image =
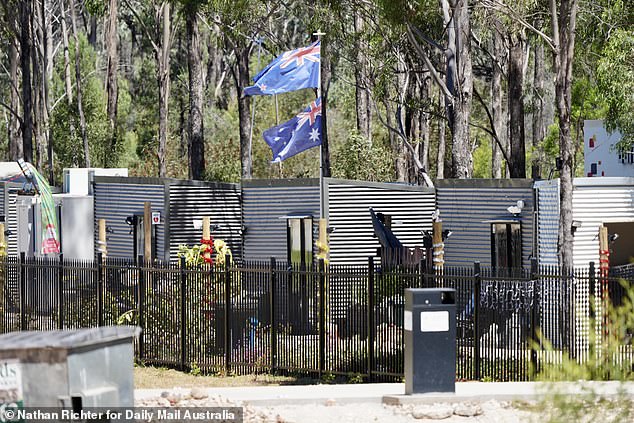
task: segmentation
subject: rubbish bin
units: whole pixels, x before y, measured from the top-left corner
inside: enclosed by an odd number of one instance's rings
[[[15,403],[19,406],[30,407],[59,407],[71,409],[77,412],[86,407],[130,407],[134,405],[133,363],[134,355],[133,339],[141,332],[138,327],[124,326],[112,326],[88,329],[47,331],[28,331],[8,333],[0,336],[0,389],[0,406],[4,403]]]
[[[440,288],[438,289],[405,289],[404,335],[405,347],[405,394],[411,394],[437,392],[455,392],[456,356],[456,318],[455,289]]]

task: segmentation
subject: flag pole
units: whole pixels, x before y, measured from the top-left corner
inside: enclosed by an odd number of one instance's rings
[[[255,121],[256,105],[256,96],[253,95],[251,120],[250,131],[248,148],[249,156],[251,156],[251,168],[253,165],[252,141],[253,135],[253,130]],[[260,38],[255,40],[259,47],[258,50],[258,55],[257,64],[258,70],[260,67],[260,61],[262,46],[263,39]]]
[[[321,131],[322,143],[319,150],[320,154],[319,178],[320,194],[320,217],[321,219],[325,218],[325,203],[324,205],[325,195],[324,191],[325,189],[324,183],[323,160],[323,139],[324,135],[323,130],[323,122],[324,104],[322,96],[322,89],[321,72],[322,60],[321,62],[322,53],[321,44],[320,46],[320,54],[319,59],[320,61],[318,69],[318,78],[317,97],[321,102],[322,113],[321,126]],[[317,41],[321,41],[321,36],[326,35],[318,29],[313,35],[317,37]]]

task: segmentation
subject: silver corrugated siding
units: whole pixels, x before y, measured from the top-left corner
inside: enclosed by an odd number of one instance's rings
[[[246,230],[244,237],[244,258],[250,260],[266,260],[272,257],[281,260],[287,260],[287,239],[286,220],[279,218],[289,214],[298,212],[310,214],[314,219],[314,240],[317,240],[317,233],[319,214],[319,181],[315,179],[285,179],[283,180],[259,180],[243,181],[242,186],[243,212],[243,220]]]
[[[6,227],[9,232],[8,236],[6,237],[7,241],[7,254],[13,256],[18,256],[18,244],[17,240],[18,232],[17,205],[17,192],[7,192],[6,197],[7,204],[6,205],[6,210],[7,214],[5,217]]]
[[[538,207],[538,257],[540,265],[558,265],[557,247],[559,223],[559,179],[555,180],[541,181],[535,183],[535,187],[537,191]]]
[[[422,230],[432,229],[431,215],[435,209],[435,193],[433,189],[400,184],[376,183],[333,179],[327,178],[325,182],[327,194],[327,215],[329,227],[336,230],[330,234],[330,263],[335,264],[358,265],[367,264],[368,257],[375,256],[379,243],[374,234],[369,208],[371,207],[377,212],[381,212],[392,217],[392,229],[397,238],[405,245],[410,247],[422,245]]]
[[[95,225],[99,219],[106,219],[106,225],[115,231],[107,234],[107,246],[108,256],[133,259],[133,236],[130,232],[130,226],[126,224],[125,217],[136,213],[143,214],[144,208],[144,202],[148,201],[152,203],[152,210],[161,212],[163,220],[165,217],[165,185],[159,184],[157,179],[147,179],[155,183],[142,183],[143,178],[95,177],[94,189]],[[165,223],[157,226],[157,258],[164,260],[168,258],[165,246]],[[96,228],[94,237],[98,237],[98,232]],[[129,179],[129,183],[123,182]]]
[[[574,179],[573,204],[573,219],[582,223],[582,227],[578,228],[574,236],[574,266],[587,267],[590,261],[594,261],[598,267],[599,259],[598,227],[603,223],[616,222],[634,222],[634,178],[618,178],[600,177],[598,178],[578,178]]]
[[[201,229],[194,230],[193,220],[200,220],[204,217],[210,217],[212,225],[218,224],[220,228],[212,233],[213,239],[221,239],[227,242],[232,251],[234,258],[238,259],[242,257],[241,246],[241,229],[242,223],[239,185],[235,184],[208,183],[192,181],[183,181],[183,182],[169,184],[170,218],[169,217],[170,234],[169,246],[171,260],[177,259],[178,248],[180,244],[192,245],[200,243],[201,235]]]
[[[518,200],[523,200],[525,205],[520,215],[522,228],[522,250],[523,266],[530,266],[530,257],[533,253],[533,232],[534,206],[532,180],[517,180],[472,179],[468,180],[446,179],[437,181],[437,202],[444,228],[453,232],[450,238],[445,241],[445,266],[472,266],[475,261],[480,261],[483,266],[491,266],[491,244],[490,223],[482,223],[487,220],[513,217],[506,208],[516,204]]]

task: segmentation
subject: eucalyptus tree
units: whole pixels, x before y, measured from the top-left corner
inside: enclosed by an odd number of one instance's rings
[[[470,178],[473,171],[470,136],[470,119],[473,91],[473,75],[471,51],[471,29],[469,0],[440,0],[440,11],[436,3],[429,1],[388,0],[380,2],[392,23],[403,25],[415,53],[429,70],[432,80],[440,89],[445,99],[445,104],[451,135],[452,166],[451,175],[457,178]],[[442,69],[432,62],[432,51],[437,51],[444,55],[444,65]],[[437,31],[439,18],[441,31]],[[444,42],[439,42],[440,37],[445,37]]]
[[[156,80],[158,92],[158,99],[159,121],[157,137],[158,141],[157,159],[158,177],[167,177],[167,166],[166,162],[167,150],[167,139],[169,135],[168,121],[171,79],[170,74],[170,52],[174,39],[174,28],[176,24],[171,15],[171,2],[164,0],[154,0],[148,3],[147,1],[124,0],[125,4],[135,17],[150,43],[156,64]],[[146,24],[147,16],[152,16],[150,22]]]

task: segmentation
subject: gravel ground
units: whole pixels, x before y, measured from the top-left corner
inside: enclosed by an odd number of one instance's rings
[[[492,400],[482,403],[467,403],[395,406],[388,406],[377,402],[367,403],[353,403],[339,404],[334,400],[328,400],[322,403],[295,405],[278,405],[269,407],[237,404],[218,396],[208,396],[203,389],[194,388],[188,394],[180,395],[164,391],[160,397],[137,401],[136,405],[142,407],[218,407],[242,406],[245,414],[245,423],[323,423],[327,422],[348,423],[369,423],[373,422],[396,423],[433,421],[454,422],[474,422],[513,423],[531,420],[531,412],[514,408],[510,404]]]

